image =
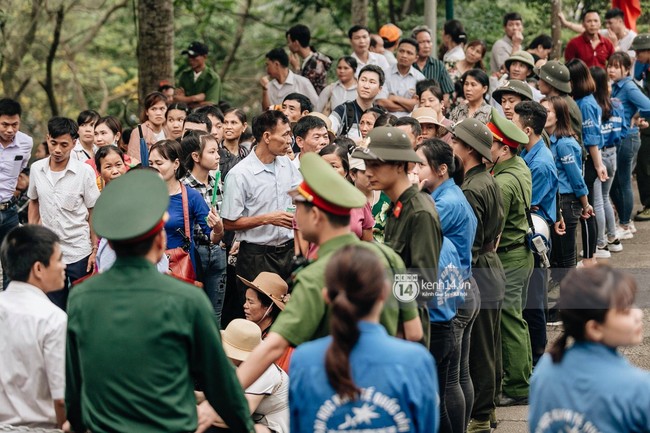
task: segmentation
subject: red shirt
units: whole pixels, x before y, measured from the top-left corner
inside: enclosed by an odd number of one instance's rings
[[[570,60],[574,58],[578,58],[584,61],[588,67],[597,66],[604,68],[606,68],[607,59],[614,51],[614,47],[611,41],[607,38],[599,34],[598,35],[600,41],[595,48],[592,46],[591,42],[586,33],[582,33],[582,34],[570,40],[565,49],[565,57],[566,61]]]

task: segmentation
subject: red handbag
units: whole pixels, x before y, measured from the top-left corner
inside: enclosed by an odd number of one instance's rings
[[[166,250],[165,253],[168,257],[169,261],[169,269],[171,274],[182,279],[194,281],[196,280],[196,273],[192,263],[189,251],[191,247],[191,237],[187,193],[185,185],[181,183],[182,202],[184,223],[184,232],[186,239],[185,245],[175,248]]]

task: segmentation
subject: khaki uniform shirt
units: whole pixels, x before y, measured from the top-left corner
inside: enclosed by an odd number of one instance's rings
[[[496,252],[495,243],[497,238],[500,233],[504,218],[501,194],[494,178],[487,172],[484,164],[480,164],[467,172],[461,188],[473,210],[477,219],[477,229],[472,248],[472,273],[477,282],[482,302],[490,302],[503,300],[505,289],[505,276],[502,264]]]
[[[190,68],[185,69],[178,75],[177,82],[177,87],[184,89],[186,96],[191,96],[203,93],[205,94],[205,102],[210,102],[216,105],[220,102],[222,90],[220,77],[214,70],[207,66],[206,66],[197,79],[194,81],[194,71]]]
[[[112,268],[76,286],[69,296],[66,369],[66,399],[67,415],[74,431],[112,432],[194,432],[198,424],[194,386],[195,382],[203,389],[209,402],[234,432],[251,432],[254,428],[247,403],[233,366],[222,349],[220,335],[209,300],[200,289],[158,272],[153,264],[142,258],[117,258]]]
[[[532,193],[532,182],[530,170],[521,157],[515,156],[507,160],[496,164],[493,170],[494,177],[499,187],[502,199],[504,218],[499,245],[499,250],[506,248],[512,248],[524,244],[529,225],[526,215],[525,207],[530,206]]]
[[[284,310],[278,317],[272,326],[271,331],[279,334],[294,346],[329,335],[329,307],[325,302],[322,295],[322,290],[325,285],[325,270],[331,256],[340,249],[348,245],[358,245],[371,248],[394,273],[404,269],[404,263],[395,252],[384,246],[359,240],[354,234],[350,233],[332,239],[320,245],[317,259],[296,274],[291,297]],[[381,323],[391,335],[395,335],[398,327],[399,307],[394,297],[389,296],[382,312]],[[405,321],[412,319],[417,316],[417,309],[413,306],[406,306],[403,310],[401,315]]]

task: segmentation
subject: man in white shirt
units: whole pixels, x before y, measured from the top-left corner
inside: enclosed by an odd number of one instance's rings
[[[33,225],[27,225],[13,229],[5,238],[0,249],[0,254],[4,271],[11,280],[6,290],[0,294],[0,366],[0,424],[46,428],[61,428],[65,420],[64,390],[65,386],[65,341],[67,315],[49,300],[45,294],[61,289],[64,283],[66,266],[64,262],[57,235],[45,227]]]
[[[387,74],[390,68],[387,60],[383,55],[371,52],[370,51],[370,32],[368,28],[364,26],[356,25],[349,29],[348,35],[353,52],[351,56],[355,58],[357,61],[356,77],[358,78],[362,68],[367,65],[377,65]]]
[[[69,288],[73,282],[91,273],[94,269],[98,247],[97,238],[89,223],[92,211],[99,194],[94,170],[88,165],[70,157],[74,141],[78,137],[77,126],[73,120],[61,117],[54,117],[48,121],[48,132],[47,139],[50,151],[50,156],[34,163],[31,168],[28,195],[30,201],[28,213],[29,224],[41,224],[51,229],[59,236],[64,262],[67,266],[66,273],[66,283],[63,290],[47,295],[55,304],[65,311]]]
[[[266,71],[268,76],[265,76],[260,79],[260,84],[262,88],[262,108],[265,110],[281,104],[286,96],[292,93],[300,93],[308,97],[314,107],[318,101],[318,95],[309,79],[293,73],[289,68],[289,58],[286,52],[281,48],[276,48],[266,53]]]
[[[425,79],[424,75],[412,66],[417,60],[419,48],[416,40],[409,38],[404,38],[399,43],[397,53],[397,64],[392,66],[389,73],[386,77],[386,81],[382,91],[378,97],[377,104],[398,117],[408,116],[418,103],[419,101],[416,94],[416,84]]]

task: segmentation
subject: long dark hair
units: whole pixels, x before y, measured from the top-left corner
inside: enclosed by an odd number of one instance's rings
[[[585,62],[579,59],[575,58],[568,61],[565,66],[569,69],[572,92],[571,94],[575,101],[577,100],[594,93],[596,90],[596,86],[588,68]]]
[[[325,354],[325,368],[329,382],[339,396],[354,399],[359,395],[360,390],[356,385],[351,375],[350,360],[350,355],[360,336],[358,325],[359,320],[369,314],[379,299],[388,289],[388,283],[384,266],[377,255],[368,248],[360,246],[347,246],[336,252],[329,261],[325,271],[325,284],[331,307],[330,330],[332,341]]]
[[[612,111],[612,105],[610,93],[608,85],[608,77],[605,69],[595,66],[590,68],[590,72],[596,86],[596,89],[594,93],[594,97],[602,110],[601,122],[606,122],[611,117]]]
[[[462,161],[457,155],[454,155],[453,150],[449,144],[437,138],[432,138],[424,141],[417,147],[417,150],[422,150],[429,166],[435,170],[437,170],[443,164],[447,165],[449,177],[453,179],[456,185],[462,185],[464,178],[464,169]]]
[[[556,116],[556,128],[553,134],[558,138],[567,137],[577,138],[576,133],[572,128],[568,105],[564,99],[560,96],[552,96],[550,97],[544,98],[539,102],[548,102],[552,106]]]
[[[604,323],[609,309],[625,310],[633,306],[637,288],[635,281],[629,275],[608,266],[600,266],[571,270],[561,283],[561,295],[558,305],[563,323],[563,332],[560,338],[556,340],[549,351],[554,362],[558,364],[562,359],[570,337],[577,341],[586,341],[585,326],[589,321],[594,320],[599,323]]]

